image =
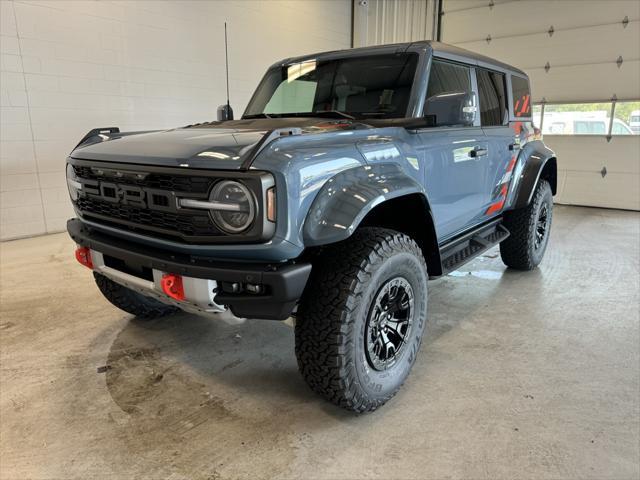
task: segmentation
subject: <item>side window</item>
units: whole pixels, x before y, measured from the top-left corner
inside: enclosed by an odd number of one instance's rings
[[[463,92],[467,93],[471,92],[470,68],[465,66],[441,61],[437,60],[433,60],[431,68],[430,76],[427,90],[426,99],[444,93]]]
[[[462,117],[460,112],[472,91],[471,82],[471,67],[437,60],[433,60],[431,67],[423,115],[431,122],[431,126],[463,126],[468,124],[469,119]]]
[[[482,69],[476,69],[479,94],[479,102],[481,118],[481,122],[483,126],[493,126],[506,124],[506,114],[507,110],[505,92],[505,76],[503,74]]]
[[[530,117],[531,115],[530,89],[528,79],[512,75],[511,78],[514,115],[516,117]]]

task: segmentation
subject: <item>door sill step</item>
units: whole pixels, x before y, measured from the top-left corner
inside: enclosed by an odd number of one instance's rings
[[[443,276],[451,272],[505,240],[510,234],[502,223],[502,218],[481,226],[476,229],[448,242],[440,248]]]

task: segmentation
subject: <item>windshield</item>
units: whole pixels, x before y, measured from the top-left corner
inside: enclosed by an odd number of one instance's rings
[[[296,116],[334,116],[338,118],[394,118],[405,117],[418,58],[416,53],[405,53],[338,59],[322,61],[311,60],[270,69],[258,87],[245,112],[243,118]]]

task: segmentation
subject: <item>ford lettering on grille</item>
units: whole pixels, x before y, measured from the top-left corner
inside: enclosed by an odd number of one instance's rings
[[[176,196],[174,192],[130,185],[107,182],[102,182],[86,180],[82,180],[83,185],[83,189],[86,195],[105,201],[127,205],[134,207],[155,210],[175,212],[177,208]]]

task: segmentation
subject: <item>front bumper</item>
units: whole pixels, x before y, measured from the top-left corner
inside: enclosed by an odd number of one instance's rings
[[[213,280],[212,286],[216,291],[213,297],[213,309],[219,305],[227,305],[235,316],[246,318],[284,319],[290,316],[305,288],[311,269],[311,263],[287,263],[279,264],[226,262],[199,255],[191,255],[142,245],[107,235],[99,231],[88,227],[79,219],[70,219],[67,224],[67,229],[71,237],[77,244],[90,249],[125,266],[131,266],[138,270],[148,270],[157,276],[157,272],[172,273],[195,279]],[[232,289],[225,286],[240,284],[262,285],[261,294],[245,293],[233,293]],[[129,276],[128,280],[135,283],[137,279],[140,286],[144,286],[145,279],[134,275],[130,272],[119,272]],[[186,311],[193,311],[190,304],[179,305]],[[118,275],[110,269],[106,273]],[[102,259],[100,265],[106,265]]]

